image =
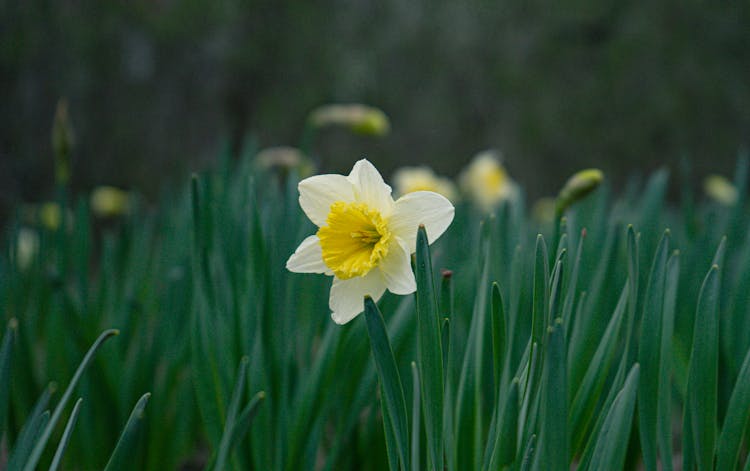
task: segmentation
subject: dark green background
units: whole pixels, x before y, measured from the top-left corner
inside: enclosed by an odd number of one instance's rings
[[[77,191],[105,183],[140,189],[152,197],[167,177],[210,165],[225,141],[239,147],[243,135],[254,136],[261,146],[298,144],[305,116],[313,107],[330,102],[362,102],[381,107],[392,118],[392,134],[381,141],[332,131],[320,135],[315,149],[325,170],[347,171],[354,160],[365,154],[387,174],[402,163],[428,163],[446,175],[455,175],[477,151],[493,146],[502,150],[510,172],[534,196],[554,193],[570,173],[584,166],[600,166],[617,185],[628,174],[643,173],[665,163],[674,169],[683,154],[693,161],[695,182],[707,171],[730,173],[738,152],[750,135],[750,6],[748,2],[699,3],[695,2],[573,1],[550,6],[545,2],[449,1],[441,0],[383,1],[41,1],[2,0],[0,6],[0,179],[2,204],[48,199],[53,191],[49,133],[56,100],[68,97],[76,138],[73,184]]]

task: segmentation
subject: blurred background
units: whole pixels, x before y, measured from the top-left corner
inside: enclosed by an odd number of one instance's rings
[[[455,176],[474,154],[489,147],[501,150],[509,172],[532,197],[554,194],[571,172],[587,166],[601,167],[617,187],[627,175],[644,173],[666,164],[675,172],[682,156],[691,160],[695,184],[707,172],[731,174],[738,151],[749,143],[750,121],[750,2],[722,2],[709,5],[693,2],[575,1],[552,7],[545,2],[504,2],[473,0],[351,1],[206,0],[76,1],[1,0],[0,11],[0,204],[6,210],[15,202],[51,199],[55,182],[50,134],[57,101],[65,96],[74,132],[72,186],[78,192],[106,183],[140,191],[153,198],[165,181],[211,165],[224,147],[239,150],[249,138],[259,146],[299,145],[307,114],[321,104],[359,102],[382,108],[391,120],[391,134],[378,139],[329,130],[317,136],[313,151],[322,171],[347,172],[356,158],[366,155],[388,176],[398,165],[425,163],[447,176]]]

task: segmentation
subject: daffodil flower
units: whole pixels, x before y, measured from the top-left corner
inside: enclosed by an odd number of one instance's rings
[[[432,169],[423,166],[421,167],[403,167],[397,170],[392,177],[398,194],[403,195],[417,191],[432,191],[441,194],[451,201],[456,201],[457,197],[457,192],[453,183],[450,179],[436,175]]]
[[[348,176],[333,174],[312,176],[299,182],[300,205],[307,216],[318,228],[317,232],[303,240],[286,264],[287,270],[300,273],[322,273],[334,277],[329,297],[332,320],[341,325],[350,321],[363,310],[363,299],[367,294],[376,301],[383,295],[386,289],[395,294],[404,295],[416,291],[416,284],[409,257],[416,249],[416,239],[419,226],[424,224],[429,244],[437,239],[453,221],[454,207],[445,197],[431,191],[420,191],[407,194],[394,201],[391,195],[391,187],[386,184],[377,170],[368,160],[362,159],[356,163]]]
[[[485,212],[489,212],[502,201],[512,198],[517,191],[515,183],[508,175],[497,152],[492,150],[487,150],[476,155],[460,177],[461,189]]]

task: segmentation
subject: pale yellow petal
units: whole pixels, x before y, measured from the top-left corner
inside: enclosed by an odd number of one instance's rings
[[[350,180],[343,175],[331,174],[313,176],[300,181],[298,187],[300,195],[299,199],[300,205],[305,213],[311,221],[319,227],[324,225],[330,209],[331,204],[338,201],[349,202],[354,201],[355,197],[354,189]]]
[[[379,211],[383,217],[387,217],[392,212],[393,206],[392,190],[390,186],[385,183],[382,177],[375,167],[367,159],[360,159],[354,166],[348,177],[354,188],[356,201],[367,204],[370,207]]]
[[[368,295],[375,301],[379,300],[385,291],[386,287],[382,275],[378,269],[374,269],[365,276],[344,280],[334,278],[329,297],[329,306],[332,311],[331,318],[338,324],[344,324],[350,321],[363,311],[364,307],[364,297]]]
[[[410,253],[404,242],[397,238],[391,244],[387,255],[381,262],[379,266],[385,283],[388,290],[394,294],[403,295],[413,293],[416,289],[416,281],[412,270]]]
[[[429,244],[437,239],[450,225],[454,216],[454,207],[445,197],[433,192],[420,191],[407,194],[398,199],[395,204],[393,213],[389,221],[390,230],[405,242],[407,249],[411,252],[416,251],[416,236],[420,224],[424,224]]]
[[[290,271],[298,273],[324,273],[330,275],[334,273],[326,266],[322,258],[322,253],[319,239],[316,235],[312,235],[303,240],[302,242],[288,260],[285,267]]]

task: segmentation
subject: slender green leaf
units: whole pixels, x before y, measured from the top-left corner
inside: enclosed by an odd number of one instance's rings
[[[145,393],[136,403],[112,453],[104,471],[113,471],[126,470],[132,468],[133,464],[133,454],[137,445],[137,439],[144,415],[144,410],[152,393]]]
[[[80,378],[87,367],[90,363],[99,347],[109,338],[119,334],[119,330],[110,329],[103,332],[94,343],[89,350],[80,364],[57,406],[51,416],[49,421],[34,447],[27,462],[24,467],[24,471],[33,471],[35,468],[53,431],[56,424],[60,417],[65,406]]]
[[[411,467],[416,470],[420,469],[419,459],[420,457],[420,425],[421,421],[420,414],[420,392],[419,373],[415,362],[411,362],[412,378],[413,379],[412,390],[413,397],[412,404],[412,419],[411,442]]]
[[[533,433],[528,439],[522,455],[520,464],[519,471],[529,471],[532,467],[536,450],[536,440],[537,436]]]
[[[424,226],[420,226],[417,234],[416,257],[416,267],[417,355],[418,369],[420,376],[421,396],[423,408],[429,461],[431,469],[442,470],[443,466],[443,396],[444,392],[442,340],[440,330],[440,315],[438,311],[436,295],[433,282],[433,276],[428,239]]]
[[[76,423],[82,402],[82,398],[79,398],[76,402],[67,423],[62,436],[50,465],[49,471],[53,471],[57,470],[61,462],[63,454],[67,446],[73,429]]]
[[[599,433],[588,470],[607,470],[615,471],[623,469],[630,434],[639,378],[639,366],[637,362],[632,368],[626,379],[623,387],[616,397],[608,411]]]
[[[6,419],[9,406],[10,382],[10,378],[13,354],[13,344],[17,329],[18,323],[15,318],[11,318],[8,322],[6,331],[3,337],[2,344],[0,348],[0,438],[5,430]]]
[[[219,446],[217,456],[215,462],[214,469],[219,470],[226,469],[227,465],[226,463],[230,456],[230,449],[231,439],[240,406],[240,402],[242,398],[249,359],[245,356],[241,358],[237,374],[237,378],[226,416],[225,426]]]
[[[688,391],[693,444],[698,471],[712,470],[717,422],[718,346],[719,266],[713,265],[704,280],[699,296],[695,320],[693,343],[688,378]]]
[[[750,416],[750,350],[748,350],[744,360],[735,386],[730,399],[725,419],[717,445],[717,470],[735,470],[738,460],[744,431],[747,427]]]
[[[582,446],[590,428],[595,409],[614,361],[619,339],[621,334],[622,324],[627,303],[629,288],[630,283],[626,282],[615,310],[605,331],[578,390],[575,395],[571,406],[570,419],[572,434],[572,453],[579,451]]]
[[[657,471],[657,422],[661,359],[662,327],[666,266],[669,249],[670,231],[666,230],[663,235],[656,252],[650,273],[644,301],[641,332],[638,355],[641,370],[638,391],[638,411],[639,429],[644,466],[647,471]]]
[[[371,297],[366,295],[364,305],[367,330],[369,335],[371,348],[382,389],[382,402],[387,405],[384,414],[389,414],[389,421],[394,433],[397,451],[403,471],[410,469],[407,452],[408,448],[408,420],[402,384],[382,315]]]
[[[507,320],[499,285],[493,282],[491,297],[491,316],[492,338],[493,364],[493,371],[495,383],[495,391],[500,391],[502,383],[503,369],[507,353],[507,329]]]
[[[515,459],[517,451],[519,405],[520,407],[519,386],[520,382],[515,378],[511,383],[506,401],[505,402],[494,439],[494,444],[489,467],[490,470],[500,469],[504,466],[510,465]]]
[[[671,404],[672,388],[672,364],[674,325],[679,281],[679,251],[674,251],[667,262],[664,295],[660,361],[661,361],[659,384],[658,411],[657,425],[659,450],[661,458],[662,467],[663,471],[672,471],[673,467],[672,458],[673,454],[672,445],[672,408]]]
[[[20,432],[8,459],[7,468],[10,471],[20,470],[30,454],[50,415],[49,410],[45,411],[51,396],[57,388],[56,383],[50,383],[38,400],[23,426]],[[41,418],[44,414],[44,419]]]
[[[562,324],[562,320],[558,318],[554,326],[549,328],[547,349],[545,356],[542,408],[541,433],[540,441],[541,447],[540,463],[543,469],[551,471],[561,471],[569,469],[568,459],[569,455],[568,404],[567,373],[565,353],[564,334]]]
[[[545,327],[545,320],[548,312],[549,296],[548,288],[549,284],[549,269],[547,249],[543,236],[538,234],[536,241],[532,302],[533,309],[532,314],[532,341],[541,344],[543,334]]]

